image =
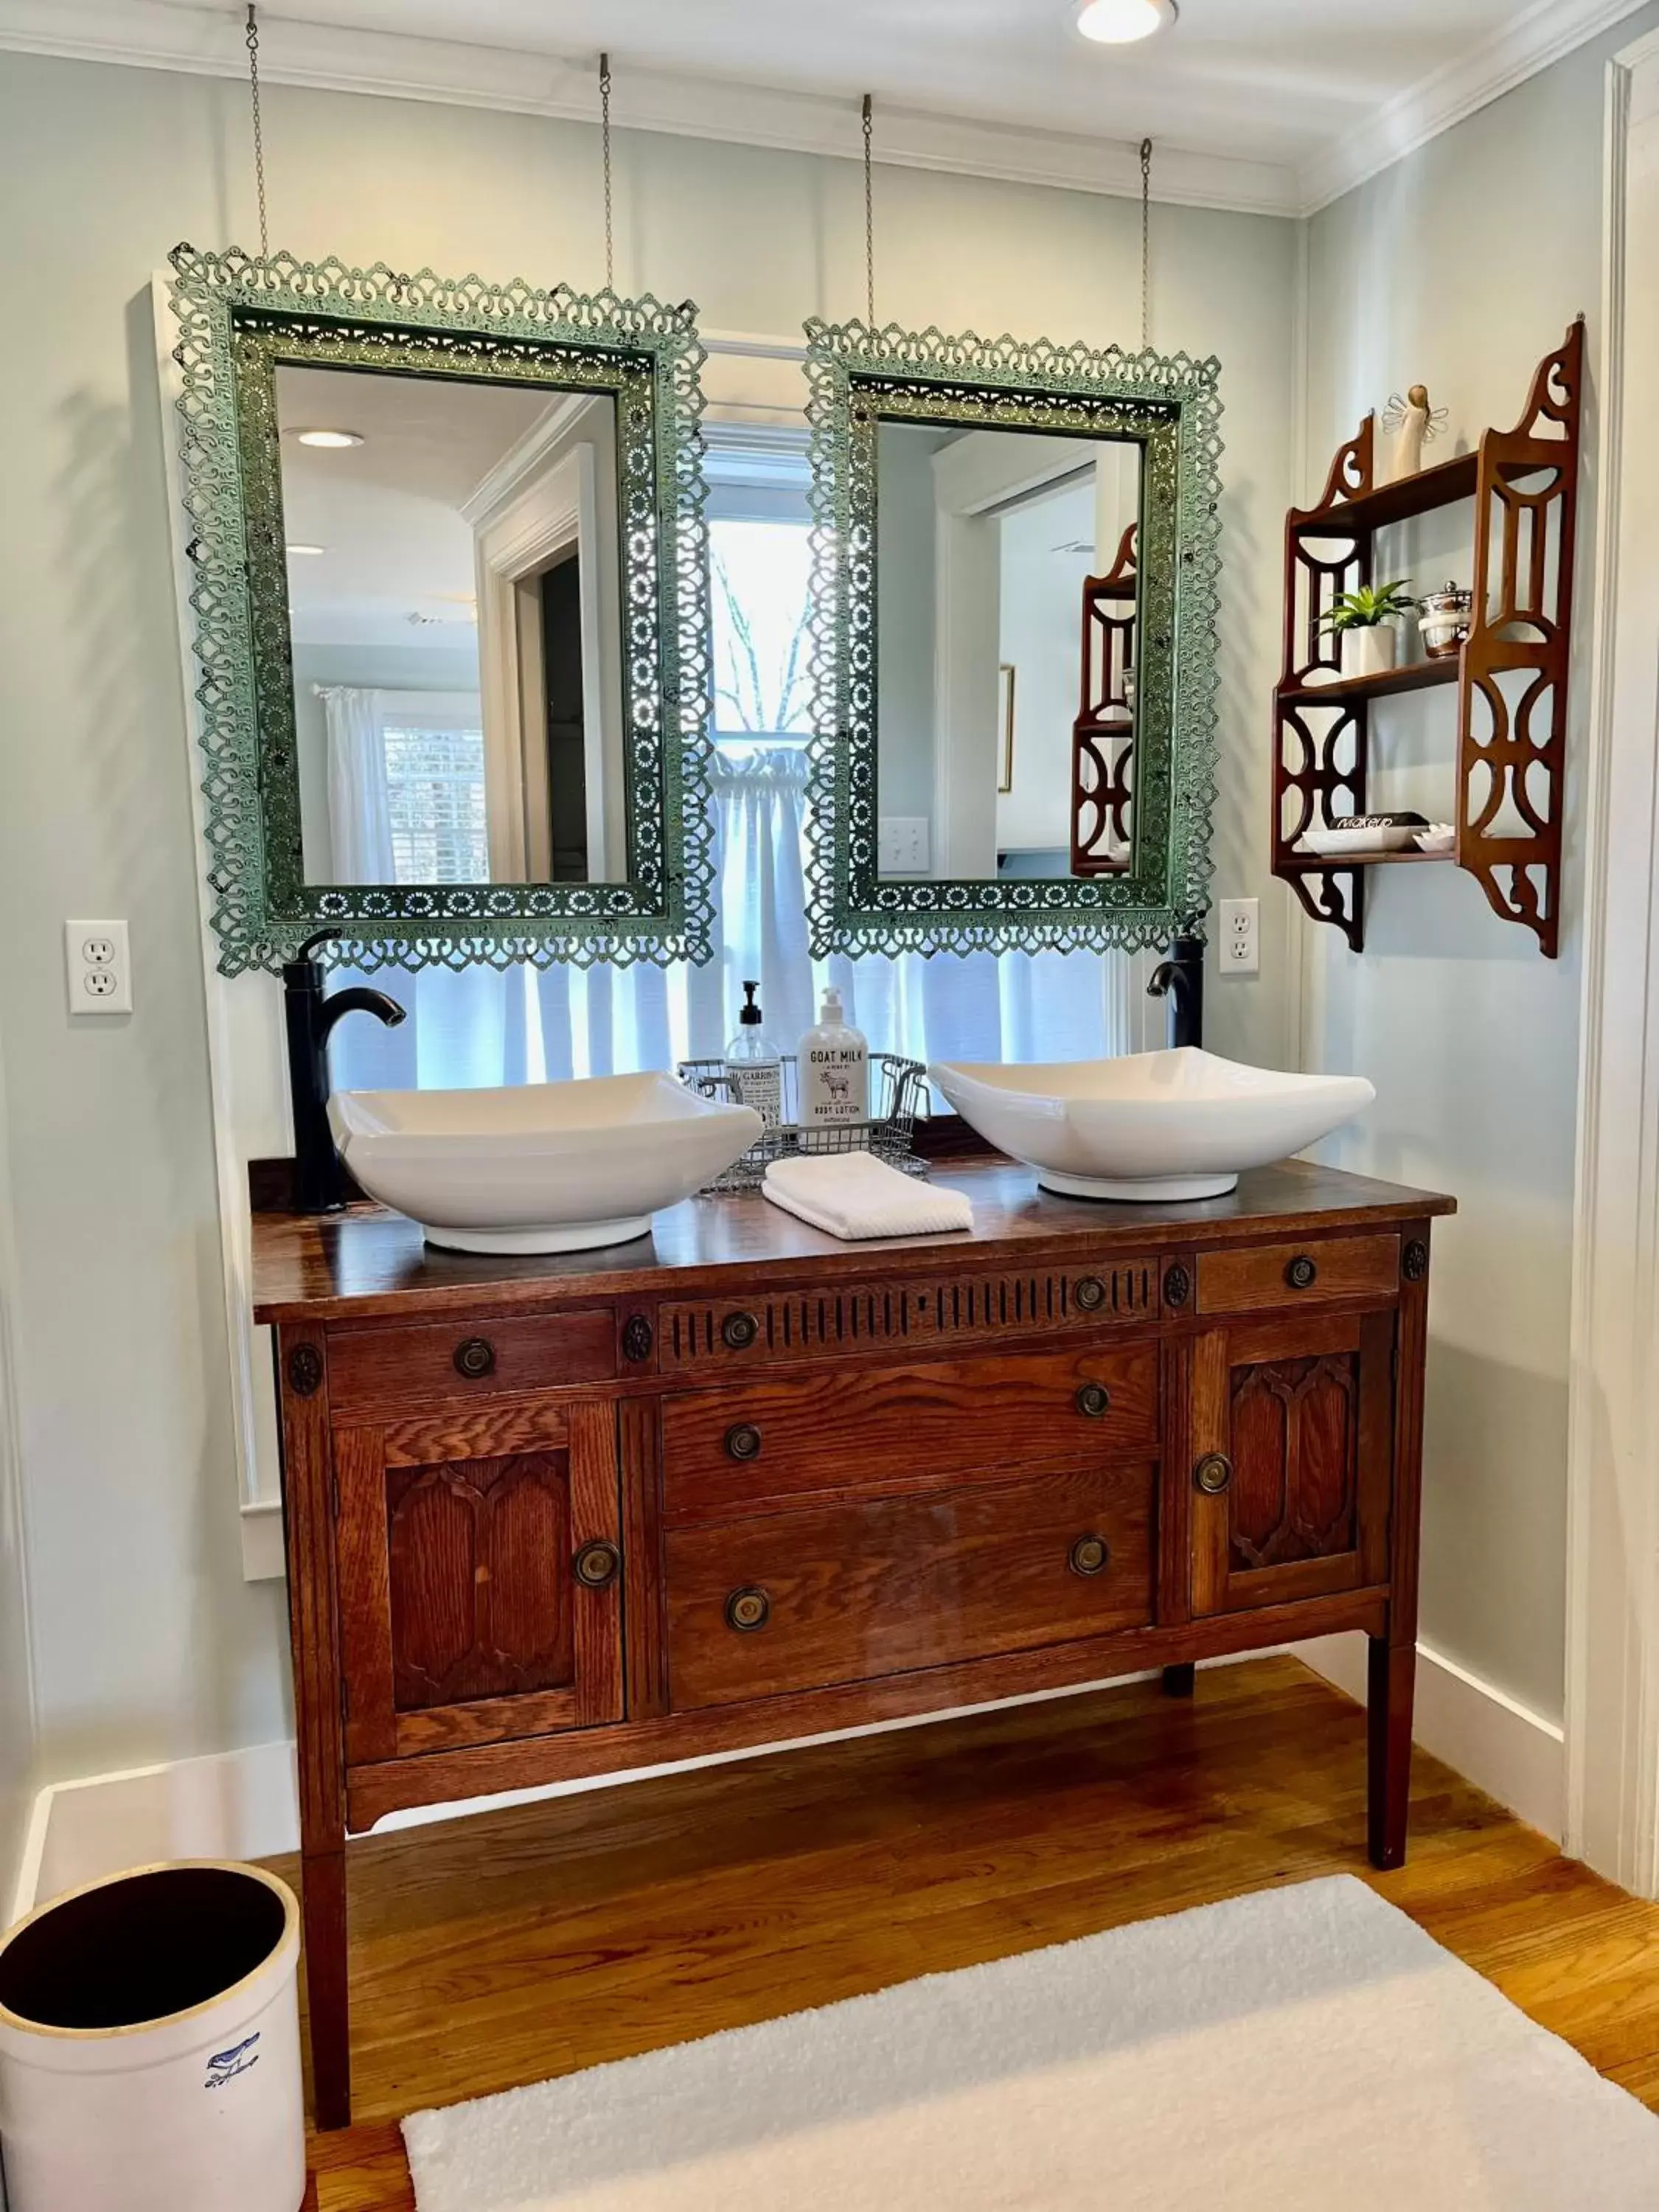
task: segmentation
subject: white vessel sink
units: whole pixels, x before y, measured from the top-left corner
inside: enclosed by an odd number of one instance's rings
[[[966,1121],[1000,1150],[1035,1168],[1044,1188],[1067,1195],[1132,1200],[1191,1200],[1224,1194],[1235,1187],[1240,1171],[1279,1160],[1328,1134],[1373,1103],[1375,1088],[1364,1078],[1286,1074],[1235,1063],[1195,1048],[1184,1048],[1103,1060],[1037,1065],[939,1063],[929,1067],[930,1079]]]
[[[351,1174],[369,1195],[417,1221],[433,1244],[463,1251],[531,1254],[583,1250],[647,1235],[653,1212],[685,1199],[735,1161],[761,1133],[761,1117],[750,1108],[704,1098],[659,1072],[497,1089],[344,1092],[330,1098],[329,1114],[337,1144]]]

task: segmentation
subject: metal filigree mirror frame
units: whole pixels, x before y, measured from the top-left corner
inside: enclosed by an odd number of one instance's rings
[[[222,973],[276,967],[318,930],[336,930],[335,959],[357,967],[702,960],[711,946],[713,865],[707,757],[709,684],[708,570],[701,436],[702,352],[690,306],[434,276],[232,252],[217,256],[180,245],[171,256],[182,392],[178,399],[202,743],[208,874]],[[305,881],[275,398],[276,367],[290,362],[519,382],[615,397],[629,877],[622,883],[330,886]]]
[[[1198,933],[1209,903],[1216,750],[1219,368],[1217,361],[957,336],[811,320],[806,325],[813,528],[811,646],[816,706],[812,740],[808,897],[813,954],[1141,948]],[[1126,872],[1079,878],[925,880],[882,878],[878,872],[877,430],[883,419],[1131,440],[1141,447],[1139,658],[1133,857]]]

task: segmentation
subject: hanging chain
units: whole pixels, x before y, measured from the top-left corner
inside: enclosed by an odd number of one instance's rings
[[[1141,346],[1144,352],[1150,343],[1150,189],[1153,142],[1147,137],[1141,143],[1139,149],[1141,179]]]
[[[601,106],[602,154],[606,283],[607,292],[614,292],[614,253],[611,134],[611,76],[608,52],[602,52],[599,58],[599,87]]]
[[[862,114],[866,265],[866,322],[870,329],[874,330],[875,321],[872,139],[873,125],[873,96],[866,93],[863,99]]]
[[[269,240],[265,175],[258,70],[259,37],[256,3],[250,0],[247,9],[246,41],[248,56],[251,106],[261,259],[269,258]]]

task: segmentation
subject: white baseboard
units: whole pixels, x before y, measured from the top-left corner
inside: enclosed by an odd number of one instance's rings
[[[298,1848],[296,1756],[292,1742],[277,1742],[51,1785],[40,1793],[33,1808],[13,1903],[14,1920],[63,1892],[130,1868],[180,1859],[259,1857]]]
[[[13,1904],[13,1920],[62,1892],[131,1867],[185,1858],[262,1859],[298,1849],[297,1788],[294,1744],[278,1742],[58,1784],[42,1790],[34,1807]],[[1415,1733],[1426,1747],[1556,1841],[1562,1834],[1565,1801],[1562,1731],[1432,1650],[1420,1647]],[[415,1808],[389,1815],[378,1825],[382,1832],[756,1757],[763,1752],[799,1747],[793,1741],[568,1781],[473,1801]],[[1318,1673],[1363,1702],[1364,1693],[1364,1638],[1355,1634],[1289,1647]],[[908,1716],[799,1742],[832,1741],[923,1726],[945,1715]],[[1087,1683],[962,1708],[969,1714],[1079,1695],[1106,1684]],[[1201,1663],[1207,1667],[1237,1663],[1267,1655],[1257,1650]],[[1156,1679],[1142,1673],[1119,1680]]]
[[[184,1858],[258,1859],[296,1850],[299,1844],[295,1748],[290,1741],[61,1783],[41,1790],[35,1802],[12,1904],[13,1921],[66,1890],[133,1867]],[[923,1726],[933,1720],[1075,1696],[1109,1685],[1099,1680],[955,1709],[951,1715],[917,1714],[826,1735],[556,1783],[480,1799],[412,1808],[387,1815],[376,1826],[382,1833],[752,1758],[771,1752]],[[1249,1651],[1200,1664],[1229,1665],[1265,1654]],[[1142,1672],[1113,1680],[1149,1680],[1157,1674]]]
[[[1413,1735],[1417,1742],[1558,1844],[1565,1826],[1565,1766],[1563,1729],[1427,1644],[1419,1643]],[[1288,1647],[1310,1667],[1363,1704],[1366,1697],[1366,1639],[1357,1633],[1330,1636]]]

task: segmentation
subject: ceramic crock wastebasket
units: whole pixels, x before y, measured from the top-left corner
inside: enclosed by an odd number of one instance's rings
[[[291,1890],[256,1867],[186,1862],[124,1874],[56,1898],[0,1939],[0,2149],[12,2212],[300,2212],[305,2190],[304,2130],[296,1989],[300,1914]]]

